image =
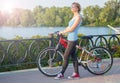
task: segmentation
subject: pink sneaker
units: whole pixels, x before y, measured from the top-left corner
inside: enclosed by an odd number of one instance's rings
[[[80,75],[76,73],[73,73],[72,76],[69,76],[68,79],[75,79],[78,78],[76,79],[80,78]]]
[[[58,80],[64,78],[64,74],[63,76],[61,73],[59,74],[53,79]]]

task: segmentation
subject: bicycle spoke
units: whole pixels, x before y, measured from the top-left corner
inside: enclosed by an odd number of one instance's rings
[[[41,53],[39,58],[38,59],[38,67],[40,71],[44,74],[48,76],[54,76],[58,74],[62,69],[63,57],[61,53],[62,52],[56,51],[54,50],[56,49],[50,48],[49,48],[45,50]]]
[[[102,74],[106,73],[109,69],[110,71],[111,65],[112,67],[113,60],[111,55],[108,50],[102,47],[97,47],[93,48],[90,52],[92,53],[92,57],[90,54],[89,56],[87,65],[88,69],[91,73],[99,75]]]

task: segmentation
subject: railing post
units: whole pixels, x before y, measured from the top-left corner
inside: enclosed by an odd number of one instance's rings
[[[49,34],[50,38],[49,45],[49,47],[53,47],[54,45],[53,41],[54,43],[54,38],[53,34]]]

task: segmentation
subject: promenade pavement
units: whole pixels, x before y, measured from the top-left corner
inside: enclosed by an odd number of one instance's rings
[[[65,78],[60,80],[54,80],[54,77],[48,77],[42,74],[37,68],[33,69],[21,70],[19,71],[5,72],[0,73],[0,83],[120,83],[120,59],[114,59],[113,65],[109,72],[105,73],[107,74],[96,76],[98,75],[94,75],[90,73],[82,67],[80,65],[79,70],[81,78],[79,79],[73,79],[71,80],[67,79],[67,76],[71,75],[73,71],[73,67],[71,66],[68,67],[65,73]]]

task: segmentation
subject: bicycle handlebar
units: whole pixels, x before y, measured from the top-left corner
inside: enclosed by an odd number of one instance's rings
[[[63,37],[63,35],[58,33],[61,31],[57,31],[53,33],[50,34],[55,35],[58,37]]]
[[[57,31],[52,34],[59,34],[60,31]]]

